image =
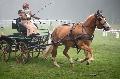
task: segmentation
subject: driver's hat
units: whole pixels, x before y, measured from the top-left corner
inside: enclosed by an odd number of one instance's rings
[[[29,4],[27,2],[23,4],[23,9],[28,8],[29,10]]]

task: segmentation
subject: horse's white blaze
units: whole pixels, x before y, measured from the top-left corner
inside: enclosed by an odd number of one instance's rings
[[[109,27],[110,28],[111,27],[109,23],[107,21],[104,25],[105,27]]]
[[[107,22],[105,18],[103,18],[102,21],[102,23],[106,22],[105,23],[103,26],[111,28],[109,27],[111,27],[109,23]]]

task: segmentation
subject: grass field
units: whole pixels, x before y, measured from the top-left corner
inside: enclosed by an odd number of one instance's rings
[[[51,61],[49,57],[48,60],[44,60],[42,57],[42,55],[39,56],[39,58],[33,58],[26,64],[16,64],[14,54],[13,57],[7,62],[9,63],[5,63],[0,60],[0,79],[120,79],[120,38],[117,39],[112,33],[108,34],[108,37],[103,37],[101,31],[96,31],[95,33],[95,37],[93,41],[92,45],[95,61],[90,64],[91,65],[86,65],[86,63],[83,63],[75,62],[75,66],[73,68],[71,67],[70,66],[69,62],[66,57],[62,54],[63,48],[63,46],[59,47],[58,51],[57,60],[61,67],[60,68],[54,67],[51,63]],[[76,49],[71,48],[69,51],[70,56],[74,59],[78,58],[83,58],[84,56],[84,54],[82,50],[79,54],[76,53]]]

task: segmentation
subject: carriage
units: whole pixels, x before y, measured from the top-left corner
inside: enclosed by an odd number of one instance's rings
[[[42,34],[33,34],[29,36],[26,35],[27,30],[23,25],[19,24],[20,19],[18,17],[16,20],[15,18],[12,22],[12,29],[15,29],[19,32],[17,33],[13,33],[12,35],[4,36],[6,35],[1,35],[0,40],[0,49],[2,54],[1,55],[1,59],[6,62],[7,62],[10,57],[11,57],[11,53],[13,53],[14,51],[17,62],[20,62],[25,63],[32,57],[33,57],[34,52],[38,53],[36,55],[36,57],[38,57],[40,53],[44,51],[45,48],[46,50],[46,46],[47,46],[50,34],[48,29],[37,29],[44,32],[41,32],[44,34],[40,35]]]

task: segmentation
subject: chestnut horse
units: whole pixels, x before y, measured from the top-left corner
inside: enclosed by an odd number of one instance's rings
[[[100,13],[103,13],[98,10],[95,14],[90,15],[85,22],[81,23],[76,23],[75,25],[71,26],[67,24],[64,24],[55,28],[51,36],[52,42],[52,43],[51,47],[50,47],[45,55],[47,58],[48,53],[51,53],[52,55],[53,64],[58,67],[60,67],[57,63],[56,59],[55,58],[57,54],[57,50],[58,46],[62,43],[65,47],[64,51],[63,52],[63,53],[69,60],[72,65],[73,65],[73,61],[67,53],[71,46],[72,47],[74,46],[80,49],[84,50],[85,54],[85,58],[80,61],[82,62],[87,61],[88,65],[92,60],[94,60],[92,52],[92,48],[90,47],[93,37],[95,29],[96,28],[100,29],[104,29],[106,31],[110,30],[110,26],[107,22],[104,16]]]

